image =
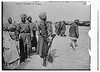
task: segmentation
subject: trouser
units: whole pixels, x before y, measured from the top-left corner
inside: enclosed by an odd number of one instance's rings
[[[70,45],[73,49],[74,51],[76,46],[77,48],[77,38],[73,37],[71,37],[71,41]]]
[[[21,33],[20,38],[20,47],[21,57],[22,61],[25,61],[25,58],[26,60],[29,54],[29,50],[31,49],[31,38],[30,33]]]

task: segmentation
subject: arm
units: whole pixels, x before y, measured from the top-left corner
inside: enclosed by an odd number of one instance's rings
[[[79,29],[77,25],[76,27],[76,33],[78,39],[79,37]]]

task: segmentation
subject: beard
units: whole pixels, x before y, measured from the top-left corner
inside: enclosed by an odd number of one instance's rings
[[[20,20],[24,23],[27,21],[25,20]]]
[[[46,18],[44,18],[43,21],[46,21]]]

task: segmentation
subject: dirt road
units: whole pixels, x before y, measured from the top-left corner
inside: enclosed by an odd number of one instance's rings
[[[78,40],[78,47],[74,50],[71,48],[69,42],[70,44],[70,38],[68,37],[68,32],[69,26],[67,26],[66,34],[67,36],[65,37],[56,36],[52,44],[51,51],[53,50],[53,52],[55,55],[54,54],[54,59],[53,63],[50,63],[48,62],[46,67],[43,67],[42,64],[42,59],[37,55],[30,56],[32,57],[26,62],[18,66],[16,69],[90,69],[90,58],[88,49],[90,48],[90,39],[88,35],[89,27],[79,27],[79,34],[80,36]]]

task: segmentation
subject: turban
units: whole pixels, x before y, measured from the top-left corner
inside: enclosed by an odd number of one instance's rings
[[[28,21],[30,17],[32,21],[32,17],[30,16],[28,16],[27,19]]]
[[[10,17],[9,16],[8,21],[13,19]]]
[[[73,21],[76,23],[79,22],[78,18],[77,20]]]
[[[27,18],[27,15],[25,14],[21,14],[20,17],[23,18]]]
[[[42,19],[46,18],[46,14],[47,13],[43,12],[39,14],[39,18]]]

